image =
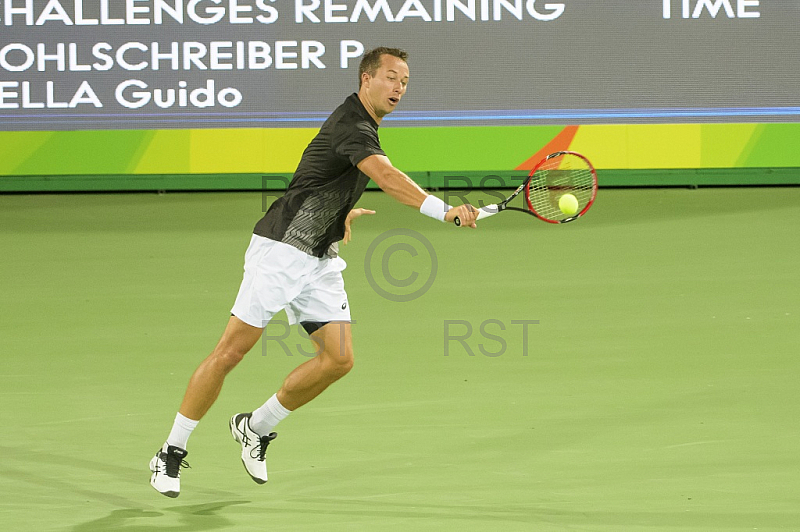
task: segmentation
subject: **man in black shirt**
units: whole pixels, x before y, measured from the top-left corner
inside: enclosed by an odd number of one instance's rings
[[[377,130],[378,125],[365,109],[357,94],[352,94],[337,108],[305,150],[299,165],[285,195],[275,202],[255,227],[254,234],[286,243],[316,257],[336,256],[336,245],[344,236],[344,221],[369,182],[369,177],[360,171],[356,165],[371,155],[385,155],[380,146]]]
[[[351,220],[372,211],[354,208],[370,179],[400,202],[442,222],[452,222],[458,216],[464,227],[475,227],[477,212],[470,204],[453,208],[426,192],[392,164],[382,150],[377,130],[383,117],[394,110],[405,93],[409,78],[406,52],[392,48],[377,48],[364,55],[359,68],[359,91],[348,97],[331,115],[305,150],[285,195],[273,203],[263,218],[257,223],[245,257],[245,274],[228,325],[216,347],[193,374],[168,439],[150,462],[152,487],[166,496],[177,497],[180,490],[179,477],[190,433],[216,400],[225,377],[257,342],[270,319],[283,308],[291,321],[301,323],[317,348],[317,355],[294,369],[286,378],[280,390],[254,412],[235,414],[230,421],[231,436],[242,446],[241,459],[249,475],[259,484],[267,481],[265,450],[277,434],[271,430],[288,414],[308,402],[349,371],[353,363],[349,308],[341,274],[346,265],[338,255],[338,241],[348,241]]]

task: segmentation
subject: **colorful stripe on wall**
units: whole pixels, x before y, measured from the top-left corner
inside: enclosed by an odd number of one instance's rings
[[[465,172],[526,170],[547,153],[564,149],[578,151],[588,156],[599,169],[633,170],[656,169],[763,168],[800,168],[800,123],[771,124],[707,124],[451,127],[427,127],[381,128],[382,145],[395,165],[408,172]],[[270,129],[126,130],[36,132],[0,132],[0,176],[46,175],[103,175],[292,173],[304,149],[316,132],[316,128],[277,128]]]

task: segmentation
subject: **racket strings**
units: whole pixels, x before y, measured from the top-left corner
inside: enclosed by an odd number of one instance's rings
[[[566,214],[559,208],[559,200],[566,194],[571,194],[578,200],[578,214],[591,202],[594,194],[594,175],[588,164],[580,157],[568,154],[564,154],[548,160],[537,169],[529,183],[527,197],[530,208],[541,216],[558,222],[572,217],[576,214]]]

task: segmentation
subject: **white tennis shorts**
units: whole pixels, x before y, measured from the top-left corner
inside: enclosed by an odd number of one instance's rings
[[[312,256],[290,245],[254,234],[246,252],[243,279],[231,313],[249,325],[262,328],[282,309],[286,310],[290,324],[309,322],[350,321],[350,312],[341,272],[346,268],[346,262],[341,258],[320,258]]]

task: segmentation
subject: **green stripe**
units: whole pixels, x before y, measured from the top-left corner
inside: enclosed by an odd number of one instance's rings
[[[75,131],[68,134],[52,133],[32,153],[21,159],[20,164],[14,168],[14,174],[40,174],[65,175],[99,173],[126,173],[138,159],[149,141],[155,133],[148,130],[113,131],[113,135],[106,131]]]
[[[742,166],[765,167],[797,166],[800,155],[800,127],[796,124],[768,124],[760,125],[743,151],[742,157],[737,163]]]
[[[528,159],[563,130],[563,126],[546,126],[528,127],[519,127],[478,127],[388,128],[380,132],[382,146],[397,167],[412,171],[422,171],[439,172],[462,168],[477,170],[501,169],[506,173]]]

